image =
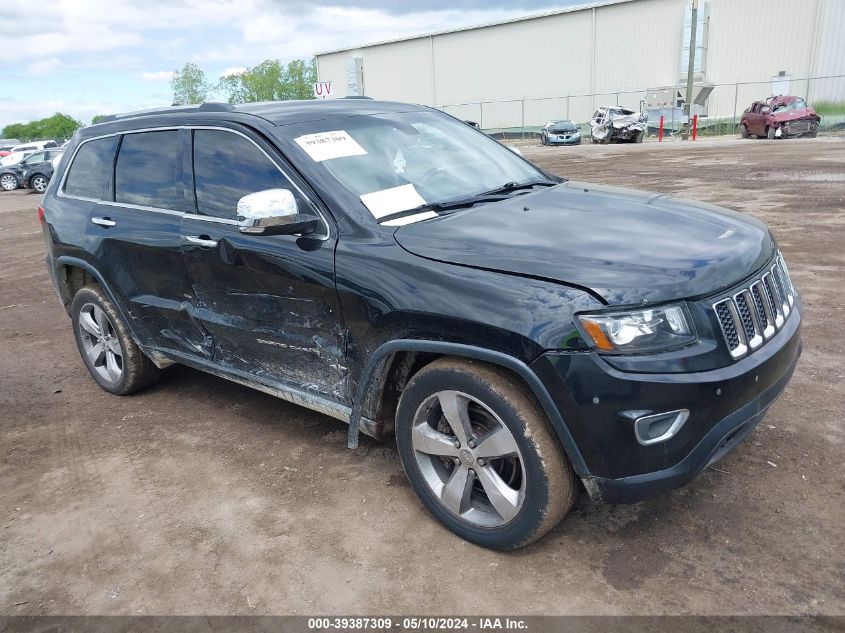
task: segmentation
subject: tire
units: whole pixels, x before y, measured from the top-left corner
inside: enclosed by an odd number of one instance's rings
[[[7,173],[0,176],[0,188],[5,191],[12,191],[16,190],[19,186],[19,182],[16,176]]]
[[[71,313],[74,335],[82,359],[97,384],[107,392],[117,395],[128,395],[152,385],[158,378],[159,370],[134,342],[128,330],[113,305],[99,286],[85,286],[77,292],[71,305]]]
[[[639,144],[639,143],[643,143],[645,134],[645,131],[640,131],[642,132],[639,132],[635,139],[635,142]]]
[[[549,145],[548,144],[547,138],[544,133],[542,136],[541,134],[541,145],[545,146]]]
[[[767,139],[771,140],[775,140],[776,139],[775,132],[775,128],[771,127],[767,127],[766,130],[766,135]]]
[[[37,174],[30,179],[30,187],[38,193],[44,193],[49,183],[49,179],[47,179],[43,174]]]
[[[463,539],[491,549],[510,550],[526,545],[547,533],[567,514],[577,497],[578,487],[569,463],[544,414],[526,388],[510,373],[497,367],[466,359],[444,358],[430,363],[412,377],[401,395],[396,416],[396,439],[402,465],[413,488],[429,511],[448,528]],[[449,412],[452,422],[445,421],[444,405]],[[469,421],[469,429],[459,421]]]
[[[740,137],[744,139],[747,139],[749,135],[747,126],[743,123],[741,123],[739,129]]]
[[[819,123],[815,123],[811,125],[809,133],[809,137],[812,138],[816,138],[818,134],[819,127]]]

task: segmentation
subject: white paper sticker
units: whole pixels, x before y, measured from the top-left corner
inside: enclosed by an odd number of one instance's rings
[[[402,217],[387,221],[382,224],[388,226],[401,226],[432,218],[437,217],[437,213],[430,211],[420,213]]]
[[[376,219],[395,213],[415,208],[427,203],[416,190],[412,183],[400,186],[361,195],[361,199]]]
[[[295,142],[316,162],[321,162],[326,160],[367,154],[366,150],[344,130],[333,131],[306,135],[296,138]]]

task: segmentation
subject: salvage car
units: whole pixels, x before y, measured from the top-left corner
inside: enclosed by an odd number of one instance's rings
[[[24,188],[31,189],[38,193],[44,193],[52,177],[57,166],[63,155],[63,152],[57,152],[53,158],[26,168],[21,175],[21,183]]]
[[[114,116],[77,132],[38,209],[47,249],[46,266],[66,311],[82,360],[96,383],[109,394],[128,395],[151,385],[168,365],[180,363],[266,392],[348,423],[348,447],[357,447],[360,431],[381,440],[395,435],[400,461],[414,490],[432,515],[461,537],[488,548],[514,549],[541,537],[568,513],[581,489],[597,502],[628,503],[687,483],[746,438],[788,383],[800,355],[802,306],[774,237],[764,223],[741,213],[666,195],[570,181],[548,173],[460,120],[423,106],[358,99],[238,104],[211,104]]]
[[[18,188],[28,181],[24,176],[24,172],[43,165],[48,164],[56,157],[61,155],[64,150],[57,148],[38,151],[34,151],[23,157],[20,161],[9,166],[0,168],[0,188],[4,191],[12,191]],[[46,189],[46,182],[45,187],[42,192]]]
[[[813,108],[809,107],[802,97],[780,95],[770,98],[765,101],[757,101],[747,108],[742,115],[739,130],[742,138],[753,136],[760,138],[764,137],[771,140],[779,138],[802,136],[817,137],[820,122],[820,118]]]
[[[566,120],[553,120],[548,122],[541,131],[541,145],[581,145],[581,132],[577,125],[570,120]]]
[[[588,123],[591,129],[591,139],[592,143],[632,142],[641,143],[645,137],[648,118],[646,113],[638,112],[617,106],[605,106],[597,109]]]

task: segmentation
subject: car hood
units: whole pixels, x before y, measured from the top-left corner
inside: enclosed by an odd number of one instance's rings
[[[418,256],[448,263],[548,279],[589,289],[612,306],[656,302],[707,295],[732,285],[760,267],[772,256],[775,245],[766,226],[753,218],[704,203],[647,192],[570,181],[563,184],[423,222],[401,226],[394,235],[401,247]]]
[[[794,110],[792,111],[777,112],[769,114],[769,117],[774,120],[780,122],[784,122],[809,118],[816,118],[816,113],[811,110]]]

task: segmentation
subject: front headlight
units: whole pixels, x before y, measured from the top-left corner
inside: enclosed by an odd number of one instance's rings
[[[698,336],[685,304],[674,305],[640,310],[577,315],[581,328],[587,339],[599,351],[609,353],[631,354],[663,351],[685,346],[695,342]]]

